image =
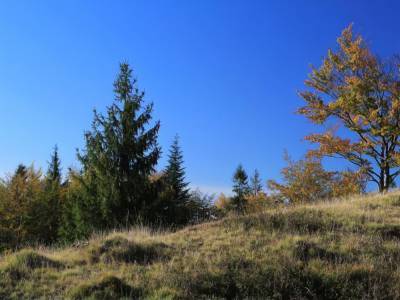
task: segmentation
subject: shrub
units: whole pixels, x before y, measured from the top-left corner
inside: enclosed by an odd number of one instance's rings
[[[71,290],[69,293],[70,298],[78,300],[81,299],[118,299],[122,298],[131,299],[140,297],[141,291],[130,286],[125,283],[120,279],[114,276],[103,276],[100,280],[94,281],[90,283],[85,283]]]
[[[30,275],[32,270],[40,268],[62,268],[63,264],[39,254],[32,250],[22,250],[11,257],[6,264],[4,268],[0,269],[0,273],[3,273],[3,275],[6,275],[15,280],[19,280]]]
[[[105,263],[111,263],[116,262],[146,264],[152,263],[153,261],[167,258],[166,249],[167,251],[168,246],[162,243],[148,243],[140,244],[133,242],[121,237],[115,237],[104,241],[104,242],[99,245],[92,246],[89,250],[89,262],[94,263],[101,261]]]

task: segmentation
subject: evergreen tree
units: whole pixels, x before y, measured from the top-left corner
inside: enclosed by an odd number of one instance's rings
[[[136,85],[136,80],[132,78],[132,71],[127,63],[121,63],[120,72],[114,84],[115,100],[111,106],[107,108],[107,114],[103,116],[95,111],[94,119],[91,131],[85,133],[86,146],[83,153],[78,153],[78,158],[83,166],[83,174],[84,186],[90,199],[87,203],[92,203],[88,211],[100,212],[103,226],[129,225],[139,217],[147,218],[150,214],[153,199],[147,195],[150,188],[149,175],[154,172],[154,168],[160,156],[161,150],[157,143],[158,134],[160,123],[158,122],[148,130],[145,130],[152,117],[153,104],[143,105],[144,93],[139,91]]]
[[[179,145],[179,138],[180,137],[176,136],[171,146],[169,156],[168,164],[165,171],[166,182],[172,187],[175,194],[176,200],[180,201],[184,201],[189,198],[189,190],[188,186],[189,184],[185,179],[185,169],[183,166],[184,161],[183,160],[183,155]]]
[[[250,185],[251,193],[255,196],[257,196],[261,191],[262,193],[262,184],[261,180],[260,175],[257,169],[256,168],[253,175],[250,179]]]
[[[242,213],[244,212],[246,200],[246,196],[250,193],[250,188],[248,182],[248,176],[241,164],[239,165],[236,170],[233,177],[233,189],[234,195],[232,199],[232,203],[234,207],[237,212]]]
[[[176,136],[171,146],[169,155],[168,164],[165,170],[164,174],[166,189],[163,201],[166,206],[166,218],[168,222],[181,224],[185,222],[186,213],[185,209],[191,194],[188,187],[189,183],[185,179],[185,169],[183,166],[183,155],[179,143],[179,138]]]
[[[46,177],[49,182],[56,183],[57,183],[60,187],[62,178],[61,171],[61,163],[58,152],[58,147],[56,144],[51,155],[51,160],[50,160],[48,169]]]
[[[13,176],[12,175],[12,180],[14,180],[18,178],[23,178],[21,179],[26,180],[26,178],[28,171],[27,167],[23,164],[19,164]]]
[[[102,226],[102,220],[101,210],[97,208],[99,203],[96,198],[88,195],[88,191],[84,185],[84,181],[81,174],[74,170],[70,169],[68,175],[66,183],[64,184],[66,191],[62,207],[61,224],[58,234],[62,242],[73,242],[88,237],[93,231]]]
[[[47,242],[55,241],[58,237],[58,233],[61,220],[61,199],[62,195],[61,186],[62,174],[61,167],[61,163],[58,152],[58,147],[56,145],[51,156],[46,176],[44,199],[44,203],[42,203],[42,208],[40,212],[39,212],[42,216],[42,220],[41,222],[45,224],[43,229],[43,239]]]

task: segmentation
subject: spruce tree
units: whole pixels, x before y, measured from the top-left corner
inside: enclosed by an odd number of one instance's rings
[[[250,180],[250,185],[251,193],[255,196],[257,196],[261,191],[262,193],[262,184],[261,180],[260,175],[257,169],[255,169],[254,173]]]
[[[186,216],[185,208],[190,196],[190,191],[188,187],[189,183],[185,180],[185,171],[182,151],[179,145],[179,139],[176,135],[175,138],[171,146],[169,154],[168,164],[165,170],[164,175],[166,187],[167,190],[164,199],[166,211],[168,222],[177,223],[183,223]]]
[[[239,213],[244,213],[246,201],[246,197],[250,192],[250,188],[248,182],[248,176],[244,169],[242,165],[239,165],[236,170],[233,177],[233,189],[234,195],[232,199],[232,203],[234,207],[235,210]]]
[[[149,186],[149,175],[154,172],[154,168],[160,156],[161,150],[157,143],[158,132],[160,127],[159,121],[150,129],[146,129],[152,118],[153,104],[143,105],[144,93],[139,91],[136,85],[136,80],[132,78],[132,71],[127,63],[121,63],[119,75],[114,83],[115,99],[111,106],[107,108],[107,112],[105,116],[95,112],[92,130],[85,133],[86,146],[83,152],[78,153],[78,158],[83,166],[83,179],[87,194],[93,198],[87,201],[92,205],[87,210],[102,214],[102,226],[128,225],[135,221],[139,216],[145,218],[150,214],[153,199],[148,196]]]
[[[23,178],[23,180],[26,180],[26,178],[28,171],[27,167],[23,164],[19,164],[17,167],[15,172],[12,178],[12,180],[19,177]]]
[[[169,154],[168,164],[165,171],[166,182],[173,188],[175,194],[175,198],[179,201],[183,201],[189,198],[189,190],[188,186],[189,184],[185,178],[185,169],[183,166],[184,161],[183,160],[183,156],[182,151],[179,145],[179,137],[175,136],[174,140],[171,146]]]
[[[51,182],[56,183],[61,186],[61,163],[58,152],[58,147],[59,146],[55,145],[49,164],[48,170],[47,172],[46,179]]]
[[[58,236],[59,228],[61,220],[61,198],[62,194],[61,189],[61,182],[62,178],[61,163],[58,152],[58,148],[56,144],[53,150],[46,175],[45,182],[45,191],[43,199],[42,208],[39,213],[41,214],[42,218],[41,222],[43,223],[43,232],[42,239],[46,242],[51,242],[56,240]]]
[[[63,184],[66,188],[65,197],[62,206],[61,225],[59,229],[59,237],[62,242],[71,242],[89,237],[90,233],[103,226],[103,216],[99,207],[99,202],[96,198],[89,194],[88,186],[85,186],[86,182],[82,177],[81,173],[75,170],[69,169],[66,182]]]

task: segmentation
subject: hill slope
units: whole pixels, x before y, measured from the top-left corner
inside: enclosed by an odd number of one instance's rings
[[[174,233],[154,233],[141,229],[95,237],[86,243],[63,249],[26,249],[0,257],[0,298],[37,298],[104,299],[127,298],[163,299],[235,298],[320,298],[329,299],[344,298],[400,298],[400,192],[395,192],[384,196],[376,195],[339,201],[292,207],[282,207],[247,216],[226,218],[220,221],[190,227]]]

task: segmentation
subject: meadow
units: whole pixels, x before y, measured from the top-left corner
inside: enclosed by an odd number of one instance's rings
[[[126,231],[116,231],[93,235],[90,239],[78,242],[69,247],[37,247],[5,252],[0,259],[0,299],[34,299],[41,298],[64,299],[235,299],[252,298],[277,299],[400,299],[400,246],[400,191],[394,191],[386,194],[373,194],[320,202],[314,204],[278,205],[253,214],[228,216],[220,220],[187,227],[174,232],[137,227]]]

